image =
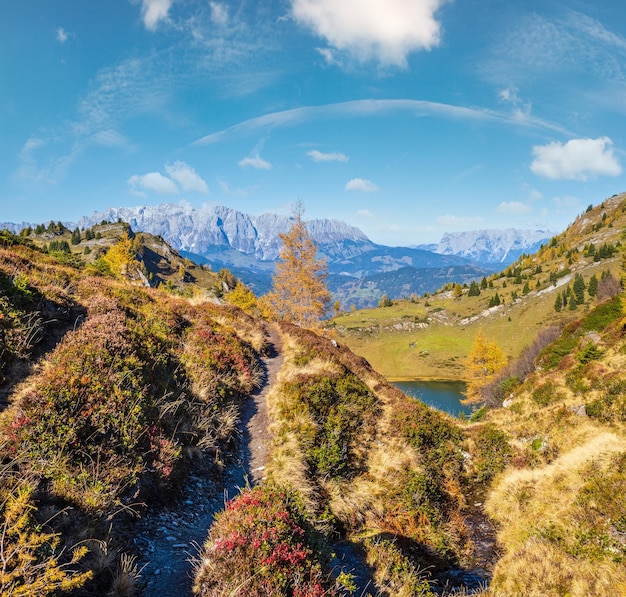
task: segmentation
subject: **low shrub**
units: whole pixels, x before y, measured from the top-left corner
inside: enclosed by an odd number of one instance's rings
[[[531,397],[534,402],[540,406],[545,407],[561,399],[562,399],[562,394],[557,390],[552,382],[547,382],[532,390]]]
[[[296,493],[271,485],[265,485],[246,491],[226,505],[226,509],[218,515],[197,564],[194,582],[194,594],[204,597],[225,597],[237,594],[259,597],[281,596],[290,597],[331,597],[338,594],[326,582],[327,575],[323,570],[322,563],[316,553],[320,546],[302,505]]]
[[[485,482],[490,480],[497,474],[504,470],[513,452],[508,440],[508,435],[492,424],[486,424],[475,431],[473,435],[474,443],[474,448],[472,454],[474,473],[474,479],[479,482]]]
[[[308,411],[316,424],[314,432],[310,437],[302,438],[309,462],[314,472],[324,478],[350,477],[358,472],[363,466],[358,448],[359,436],[372,437],[374,422],[379,413],[379,408],[375,397],[357,377],[345,369],[341,374],[315,375],[299,375],[296,379],[282,384],[281,391],[292,405],[296,412]]]

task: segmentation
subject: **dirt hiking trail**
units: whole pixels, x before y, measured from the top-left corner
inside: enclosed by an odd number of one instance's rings
[[[269,441],[267,396],[276,382],[277,376],[284,360],[280,335],[276,325],[268,325],[266,329],[269,335],[267,355],[262,359],[263,379],[261,386],[242,404],[240,412],[240,426],[241,436],[237,452],[233,454],[225,470],[222,483],[217,483],[198,471],[192,471],[177,503],[173,508],[148,513],[139,524],[138,532],[133,541],[141,557],[137,562],[137,569],[141,571],[138,594],[144,597],[186,597],[192,595],[192,565],[190,561],[197,556],[217,513],[224,508],[225,501],[239,494],[248,485],[253,486],[263,480]]]

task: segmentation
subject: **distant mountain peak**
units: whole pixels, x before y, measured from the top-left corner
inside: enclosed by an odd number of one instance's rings
[[[533,230],[508,228],[506,229],[491,229],[449,233],[445,233],[434,252],[444,255],[454,255],[466,258],[480,263],[508,265],[513,262],[523,253],[533,253],[544,243],[557,233],[549,230]]]

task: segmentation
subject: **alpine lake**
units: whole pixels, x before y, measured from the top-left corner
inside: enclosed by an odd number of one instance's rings
[[[466,386],[464,382],[450,381],[434,381],[415,380],[411,381],[401,381],[393,382],[393,384],[406,394],[421,401],[429,406],[445,412],[455,417],[462,416],[469,416],[472,412],[472,406],[461,404]]]

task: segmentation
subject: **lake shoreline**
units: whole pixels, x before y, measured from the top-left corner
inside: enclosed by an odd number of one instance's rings
[[[462,403],[465,398],[465,392],[468,384],[458,380],[436,380],[413,379],[406,381],[396,381],[391,383],[411,398],[418,400],[431,407],[454,416],[469,416],[474,409],[470,406]]]

